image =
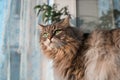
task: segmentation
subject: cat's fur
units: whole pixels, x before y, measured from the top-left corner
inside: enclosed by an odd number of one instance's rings
[[[108,30],[96,30],[89,34],[85,34],[80,31],[76,28],[75,27],[71,27],[69,23],[69,18],[65,18],[63,21],[50,25],[45,26],[41,25],[40,45],[43,52],[47,57],[53,60],[53,65],[55,73],[56,74],[63,79],[60,80],[120,80],[120,29]],[[57,35],[55,35],[56,30],[58,30],[58,28],[61,32]],[[49,33],[50,34],[46,37],[43,37],[44,32],[45,33]]]

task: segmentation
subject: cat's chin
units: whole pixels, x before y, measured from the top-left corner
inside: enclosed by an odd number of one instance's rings
[[[48,50],[59,49],[65,45],[64,43],[51,43],[47,45],[46,45]]]
[[[66,44],[60,43],[52,43],[48,46],[52,48],[50,49],[58,49],[64,46]]]

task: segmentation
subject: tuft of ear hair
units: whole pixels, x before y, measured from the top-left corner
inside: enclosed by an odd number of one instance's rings
[[[63,21],[58,22],[58,26],[59,25],[63,27],[69,27],[70,25],[69,19],[70,21],[70,15],[68,16],[62,20]]]
[[[41,24],[39,24],[38,28],[41,32],[45,26]]]

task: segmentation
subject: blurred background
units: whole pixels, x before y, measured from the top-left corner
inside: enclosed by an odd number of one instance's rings
[[[120,0],[0,0],[0,20],[1,18],[0,25],[0,80],[55,80],[53,71],[52,66],[52,61],[46,59],[41,53],[39,45],[39,35],[40,31],[38,29],[38,24],[42,22],[41,15],[37,16],[35,11],[34,8],[36,5],[45,3],[51,5],[55,3],[60,8],[64,6],[67,6],[70,14],[71,14],[72,18],[70,22],[71,22],[71,25],[78,27],[88,34],[90,32],[97,28],[108,29],[120,28]]]

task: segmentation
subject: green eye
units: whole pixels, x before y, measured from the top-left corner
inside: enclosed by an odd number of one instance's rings
[[[55,33],[55,35],[57,35],[61,33],[63,31],[61,30],[56,30]]]
[[[43,36],[45,38],[49,37],[48,36],[48,33],[44,33]]]

